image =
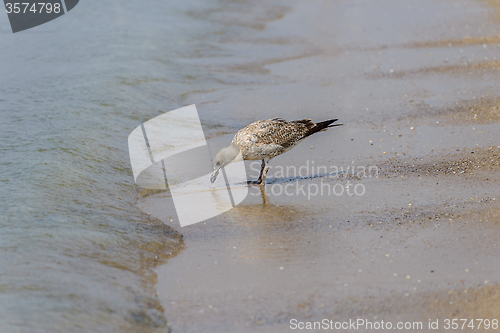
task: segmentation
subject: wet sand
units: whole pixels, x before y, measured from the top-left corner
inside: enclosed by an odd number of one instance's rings
[[[220,89],[184,93],[185,104],[197,103],[212,151],[229,142],[237,129],[253,121],[278,116],[288,119],[311,118],[315,120],[338,118],[346,125],[313,136],[289,152],[272,160],[266,192],[253,186],[247,199],[233,210],[202,223],[180,228],[168,192],[149,195],[138,203],[142,210],[180,231],[184,237],[185,249],[158,269],[157,292],[172,332],[290,332],[290,320],[308,321],[364,319],[376,321],[421,321],[426,332],[428,321],[440,320],[439,331],[444,331],[443,319],[460,318],[500,319],[500,240],[500,141],[499,40],[499,7],[496,1],[391,1],[285,2],[273,1],[260,6],[239,23],[227,18],[256,6],[247,2],[216,11],[192,12],[227,25],[252,27],[235,35],[222,37],[217,47],[233,52],[247,50],[247,57],[203,59],[200,68],[233,76],[244,75],[248,80]],[[308,177],[281,174],[289,166],[308,166]],[[344,188],[342,196],[329,193],[311,195],[314,189],[335,189]],[[343,171],[323,175],[317,167],[338,171],[341,165]],[[376,171],[359,174],[359,166]],[[283,187],[289,184],[289,195],[283,193]]]

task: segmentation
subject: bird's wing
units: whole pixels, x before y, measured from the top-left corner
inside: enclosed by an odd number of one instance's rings
[[[263,147],[267,146],[284,149],[286,149],[294,145],[304,138],[310,127],[315,125],[311,121],[307,119],[299,121],[294,121],[288,122],[280,118],[273,118],[275,119],[264,120],[255,122],[249,125],[238,132],[233,140],[233,142],[239,146],[254,145],[258,145]]]

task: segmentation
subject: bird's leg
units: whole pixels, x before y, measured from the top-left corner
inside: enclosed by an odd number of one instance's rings
[[[263,173],[266,165],[265,162],[265,161],[263,158],[261,168],[258,180],[254,183],[259,184],[260,184],[262,180]]]
[[[265,181],[267,173],[269,169],[269,166],[266,165],[264,169],[261,182],[259,183],[261,186],[265,185]],[[263,159],[263,166],[265,165],[265,161]]]

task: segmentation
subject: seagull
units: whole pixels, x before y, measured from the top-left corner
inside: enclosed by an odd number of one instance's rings
[[[288,151],[310,135],[325,130],[330,127],[339,126],[343,124],[332,124],[339,119],[332,119],[316,123],[309,119],[289,121],[279,118],[272,118],[274,119],[263,120],[252,123],[237,132],[229,146],[220,150],[215,157],[214,166],[214,170],[210,178],[211,183],[214,183],[221,169],[230,163],[245,160],[262,160],[261,171],[258,179],[255,183],[260,185],[264,185],[266,176],[269,169],[268,163],[271,159]]]

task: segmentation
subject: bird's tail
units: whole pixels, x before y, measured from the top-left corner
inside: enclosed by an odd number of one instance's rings
[[[307,133],[306,136],[309,136],[320,131],[326,130],[327,128],[331,127],[340,126],[344,124],[332,124],[338,120],[339,119],[332,119],[330,120],[323,121],[321,122],[315,123],[315,126],[311,127]]]

